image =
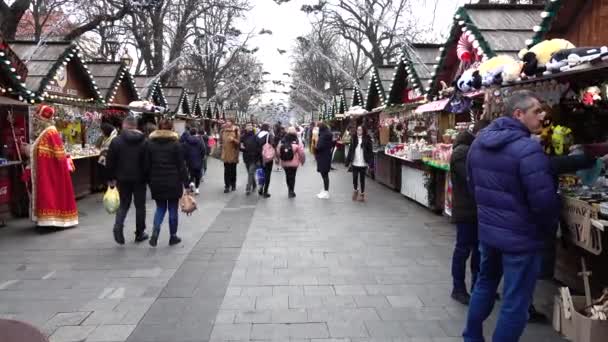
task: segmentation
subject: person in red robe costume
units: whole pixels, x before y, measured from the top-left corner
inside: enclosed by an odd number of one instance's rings
[[[42,105],[37,110],[34,120],[34,133],[37,137],[30,149],[32,191],[31,201],[32,205],[32,220],[42,227],[70,227],[78,225],[78,212],[70,171],[74,169],[72,161],[66,154],[61,136],[53,124],[54,108]]]

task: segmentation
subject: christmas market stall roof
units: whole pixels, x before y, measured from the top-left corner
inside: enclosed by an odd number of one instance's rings
[[[28,102],[33,99],[34,94],[27,88],[27,84],[25,83],[28,73],[26,66],[23,62],[11,48],[9,44],[0,37],[0,96],[4,96],[13,95],[25,102]]]
[[[526,43],[535,35],[534,27],[540,23],[543,5],[529,5],[519,4],[515,5],[497,4],[473,4],[459,8],[453,18],[453,25],[448,39],[440,49],[440,54],[436,58],[438,63],[433,72],[431,81],[426,90],[429,97],[434,97],[440,89],[440,82],[442,81],[449,85],[466,66],[461,62],[458,51],[466,51],[475,60],[487,59],[499,55],[508,55],[518,59],[517,55],[520,50],[526,47]]]
[[[163,87],[162,90],[164,95],[167,102],[167,110],[171,113],[181,115],[185,115],[190,114],[188,105],[183,104],[188,102],[187,95],[187,89],[180,87]]]
[[[390,86],[386,106],[392,106],[412,102],[420,99],[423,95],[424,85],[428,84],[431,77],[431,72],[437,63],[436,59],[440,45],[436,44],[414,44],[404,50],[393,72],[393,79]]]
[[[127,105],[131,102],[141,100],[133,78],[126,64],[119,62],[95,61],[88,63],[89,69],[96,81],[102,95],[107,103],[114,103],[121,86],[129,93],[125,94],[128,96],[127,103],[122,104]]]
[[[590,0],[586,1],[576,0],[553,0],[548,2],[541,15],[540,23],[533,29],[537,32],[532,39],[528,42],[529,47],[546,39],[559,38],[563,38],[568,40],[576,46],[602,46],[606,44],[605,34],[598,34],[605,32],[606,11],[608,6],[608,2],[601,0]]]
[[[149,77],[144,75],[135,75],[134,78],[136,86],[141,98],[152,102],[156,105],[166,108],[168,107],[166,98],[165,98],[160,80],[153,80],[153,77]]]
[[[386,104],[388,97],[388,91],[392,84],[395,65],[384,65],[382,66],[372,68],[370,83],[369,83],[365,106],[368,111]]]
[[[202,116],[203,111],[202,110],[199,95],[200,94],[191,92],[189,93],[188,94],[188,101],[190,104],[190,112],[191,116],[196,117],[202,117],[203,115]]]
[[[353,88],[343,88],[342,91],[341,96],[343,97],[344,105],[347,111],[352,107],[353,99],[355,95],[355,89]]]
[[[66,42],[54,42],[50,41],[38,46],[37,42],[23,41],[15,41],[10,43],[11,47],[15,52],[26,64],[28,71],[28,75],[25,83],[28,89],[35,94],[35,100],[39,102],[46,100],[71,102],[102,103],[103,98],[87,65],[83,62],[81,52],[77,45]],[[66,89],[66,85],[83,88],[69,94],[52,94]]]

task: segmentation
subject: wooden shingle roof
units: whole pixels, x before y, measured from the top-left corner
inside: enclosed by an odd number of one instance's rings
[[[28,73],[27,68],[23,62],[18,56],[8,43],[3,40],[0,35],[0,86],[4,86],[6,88],[0,88],[0,96],[5,96],[7,91],[11,95],[15,95],[25,102],[34,101],[34,93],[27,88],[27,84],[25,82]]]
[[[16,41],[10,43],[12,49],[22,60],[27,61],[28,75],[25,83],[28,89],[35,94],[37,100],[41,100],[54,97],[47,94],[47,87],[50,83],[60,71],[65,69],[68,63],[75,63],[79,73],[85,76],[86,84],[94,98],[84,100],[74,97],[65,98],[64,100],[82,102],[103,102],[103,98],[95,81],[88,67],[84,62],[78,46],[68,42],[47,42],[41,45],[35,42],[25,41]]]
[[[459,69],[461,65],[456,54],[456,49],[462,34],[466,33],[473,39],[472,43],[476,48],[478,53],[485,59],[500,55],[509,55],[516,58],[518,53],[535,35],[535,27],[541,21],[542,5],[473,4],[459,8],[454,16],[452,28],[449,37],[440,50],[431,80],[425,89],[429,98],[434,97],[439,90],[440,80],[450,84],[458,73],[464,71]]]
[[[131,91],[135,98],[135,100],[139,100],[140,98],[136,85],[132,76],[126,65],[120,62],[113,62],[96,61],[88,63],[89,69],[96,81],[102,95],[107,103],[111,103],[114,99],[117,89],[124,81],[127,87]]]
[[[134,75],[133,78],[139,94],[141,98],[150,101],[156,100],[157,104],[163,107],[167,108],[167,100],[164,95],[160,81],[161,80],[157,80],[149,85],[147,85],[152,78],[148,76],[142,75]]]

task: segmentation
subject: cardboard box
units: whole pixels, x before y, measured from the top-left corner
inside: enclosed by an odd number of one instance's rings
[[[553,325],[554,329],[565,337],[570,340],[575,340],[576,334],[576,330],[574,317],[567,319],[565,318],[561,298],[558,294],[554,298],[554,310]],[[584,306],[584,298],[582,297],[573,297],[573,301],[575,302],[580,298],[582,299],[582,303]]]
[[[584,297],[580,296],[572,296],[573,303],[576,310],[573,313],[573,317],[575,328],[575,333],[574,342],[604,342],[608,340],[608,321],[593,320],[583,315],[578,311],[583,309],[586,305]]]

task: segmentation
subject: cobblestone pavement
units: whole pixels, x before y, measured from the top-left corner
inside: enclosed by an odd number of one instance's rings
[[[15,222],[0,231],[0,317],[27,321],[42,329],[53,342],[84,341],[123,342],[282,341],[366,341],[459,342],[467,309],[450,299],[450,267],[454,230],[445,218],[433,214],[373,181],[368,182],[369,203],[351,202],[351,176],[342,169],[331,174],[332,200],[326,201],[315,199],[321,184],[312,161],[299,171],[296,187],[298,198],[288,201],[283,173],[273,172],[272,198],[266,200],[244,195],[244,166],[239,165],[239,191],[228,195],[222,193],[222,168],[219,162],[211,160],[197,212],[191,217],[180,216],[180,235],[185,239],[181,246],[168,247],[168,230],[165,225],[157,248],[134,244],[128,228],[125,235],[132,241],[123,246],[114,245],[111,233],[113,219],[103,211],[99,195],[79,202],[82,223],[75,229],[39,232],[27,222]],[[528,325],[523,341],[562,341],[549,326]],[[550,284],[542,283],[536,294],[536,304],[545,312],[551,313],[550,295],[554,290]],[[492,319],[485,325],[489,337],[496,319]],[[151,223],[153,205],[149,203],[148,219]],[[133,225],[134,217],[132,212],[127,223]]]

